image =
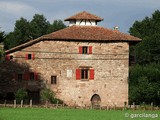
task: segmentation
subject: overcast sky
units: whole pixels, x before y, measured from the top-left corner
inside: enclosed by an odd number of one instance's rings
[[[64,20],[64,19],[77,13],[83,11],[87,11],[103,18],[105,20],[98,24],[99,25],[104,27],[114,29],[112,28],[116,25],[120,27],[120,31],[127,33],[129,29],[129,27],[131,27],[135,20],[141,20],[145,18],[147,16],[151,16],[154,11],[156,10],[160,10],[160,0],[0,0],[0,31],[4,31],[7,32],[13,31],[14,27],[15,21],[23,17],[29,20],[31,20],[33,16],[35,13],[42,14],[51,22],[52,22],[56,19],[60,19]],[[68,22],[65,22],[66,25],[68,25]]]

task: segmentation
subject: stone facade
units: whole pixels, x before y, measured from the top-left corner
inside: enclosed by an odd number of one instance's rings
[[[94,94],[98,94],[101,99],[101,104],[103,106],[116,104],[119,106],[123,106],[124,102],[128,102],[128,66],[129,48],[129,44],[126,42],[103,42],[105,43],[90,42],[78,41],[80,42],[72,41],[69,42],[65,41],[49,41],[45,40],[47,41],[42,41],[19,51],[14,52],[9,55],[13,55],[14,59],[20,63],[22,62],[26,63],[30,66],[30,70],[35,71],[43,76],[44,83],[56,93],[57,98],[62,99],[66,104],[71,106],[75,104],[79,106],[90,105],[91,103],[91,99]],[[82,66],[91,66],[94,70],[94,80],[76,80],[76,69]],[[92,46],[92,54],[79,54],[79,46]],[[35,60],[26,60],[25,56],[30,53],[35,55]],[[51,76],[57,76],[57,85],[51,85]],[[67,78],[67,71],[70,71],[71,76],[70,74]]]
[[[0,83],[0,91],[4,89],[9,92],[13,92],[20,88],[24,88],[28,90],[29,93],[33,93],[29,98],[35,99],[39,98],[39,94],[42,89],[46,87],[51,89],[56,93],[56,97],[64,101],[64,103],[70,106],[89,106],[93,104],[104,106],[111,106],[115,105],[121,107],[124,105],[124,101],[128,103],[128,84],[129,62],[129,44],[138,42],[140,39],[133,36],[122,33],[117,30],[112,30],[97,26],[97,22],[104,20],[97,16],[84,11],[68,18],[65,20],[70,22],[70,27],[45,35],[18,46],[9,50],[5,51],[7,60],[3,66]],[[77,21],[81,21],[78,25]],[[95,24],[92,24],[94,20]],[[7,85],[3,84],[7,82]]]

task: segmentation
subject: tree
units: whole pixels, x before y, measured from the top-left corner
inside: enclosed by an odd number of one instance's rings
[[[136,102],[138,104],[145,102],[146,103],[151,104],[149,103],[154,102],[154,104],[159,105],[160,97],[160,80],[159,82],[160,74],[160,64],[159,64],[154,63],[143,66],[139,65],[136,65],[130,68],[130,72],[129,87],[129,99],[130,103]]]
[[[52,24],[50,26],[49,33],[52,32],[58,31],[58,30],[66,28],[66,26],[63,22],[62,20],[54,20]]]
[[[26,99],[28,95],[26,90],[22,88],[18,89],[14,94],[15,96],[15,100],[16,99],[18,103],[22,100]]]
[[[29,29],[30,25],[29,27],[29,21],[27,21],[27,19],[21,17],[19,21],[18,19],[15,24],[14,33],[15,36],[17,40],[18,44],[21,44],[26,42],[30,40],[31,39],[30,36],[30,27]]]
[[[0,43],[4,42],[5,36],[5,32],[4,31],[0,31]]]
[[[17,41],[17,40],[14,32],[11,32],[7,34],[5,39],[4,42],[4,49],[6,50],[16,46],[17,44],[18,46]]]
[[[138,37],[142,39],[142,42],[141,42],[135,46],[136,51],[136,55],[137,61],[139,64],[144,64],[142,65],[148,64],[152,62],[156,62],[156,63],[160,62],[160,26],[160,11],[158,10],[152,14],[152,17],[147,17],[141,21],[136,21],[130,29],[129,31],[131,35],[137,36]]]
[[[53,91],[49,90],[51,89],[46,88],[42,90],[40,94],[41,95],[41,99],[45,101],[46,101],[46,107],[49,101],[50,102],[54,99],[55,93],[54,95]]]
[[[4,54],[3,48],[3,44],[5,37],[5,32],[0,31],[0,62],[1,64]],[[1,44],[2,44],[2,45],[1,46]]]
[[[130,75],[129,80],[130,78],[129,85],[129,98],[130,102],[135,102],[138,104],[144,102],[149,103],[153,102],[158,105],[159,105],[160,95],[160,84],[159,80],[160,76],[160,26],[160,11],[158,10],[153,13],[151,17],[146,17],[141,21],[135,21],[134,25],[129,29],[130,34],[138,37],[142,39],[142,41],[138,44],[130,49],[130,55],[132,55],[134,50],[135,50],[136,54],[136,60],[139,65],[132,66],[130,69]]]
[[[49,21],[47,21],[45,17],[43,15],[35,14],[33,17],[32,21],[30,23],[31,37],[34,39],[43,35],[47,34],[47,32],[49,28],[50,24]]]
[[[5,49],[9,49],[16,46],[24,43],[30,40],[31,39],[30,36],[30,32],[29,23],[26,19],[22,18],[19,19],[21,20],[17,20],[15,24],[14,31],[9,33],[6,37],[4,43],[5,46],[4,47]]]
[[[7,36],[5,38],[4,43],[5,49],[9,49],[16,46],[24,43],[29,41],[30,40],[35,39],[43,35],[62,29],[66,27],[62,21],[60,20],[55,20],[52,25],[50,23],[44,16],[44,15],[35,14],[33,17],[34,18],[30,21],[22,17],[18,20],[17,20],[15,24],[14,31],[7,34]]]

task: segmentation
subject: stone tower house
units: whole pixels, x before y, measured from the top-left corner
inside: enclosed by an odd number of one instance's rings
[[[98,26],[97,23],[103,20],[103,19],[97,16],[84,11],[65,19],[65,21],[69,21],[69,27],[43,36],[6,51],[7,65],[11,62],[17,62],[15,63],[25,66],[29,66],[21,69],[15,66],[10,72],[12,76],[9,80],[15,83],[10,90],[10,92],[22,87],[28,90],[30,94],[35,93],[37,98],[39,93],[44,87],[48,87],[56,93],[56,97],[64,101],[66,105],[72,106],[76,105],[78,106],[82,106],[94,104],[99,104],[102,106],[112,105],[115,104],[118,106],[123,106],[124,102],[128,102],[128,84],[129,62],[129,45],[136,42],[140,41],[140,39],[130,35],[122,33],[116,29],[117,30],[113,30],[109,29]]]

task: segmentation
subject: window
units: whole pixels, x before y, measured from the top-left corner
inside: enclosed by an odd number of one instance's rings
[[[14,56],[10,55],[10,60],[14,58],[12,57]]]
[[[28,54],[28,59],[32,59],[32,54]]]
[[[35,54],[34,53],[32,54],[26,54],[26,60],[32,60],[30,59],[34,60],[35,58]]]
[[[86,68],[88,67],[84,68],[82,68],[76,69],[76,80],[94,80],[94,69],[92,68],[88,68],[90,67]]]
[[[57,84],[57,76],[51,76],[51,84]]]
[[[18,81],[22,81],[23,79],[23,75],[22,74],[18,74]]]
[[[35,79],[34,74],[32,71],[29,75],[30,80],[34,80]]]
[[[84,46],[82,48],[82,54],[87,54],[88,52],[88,47]]]
[[[24,75],[24,80],[39,80],[39,75],[38,74],[40,73],[34,72],[25,72]]]
[[[79,46],[79,54],[92,54],[92,46]]]
[[[5,58],[5,60],[12,60],[13,59],[13,55],[6,55]]]
[[[81,69],[81,79],[88,79],[88,77],[89,69]]]

